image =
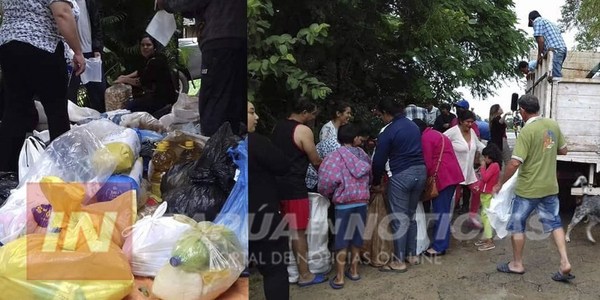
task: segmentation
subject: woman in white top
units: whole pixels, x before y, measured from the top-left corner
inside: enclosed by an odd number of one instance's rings
[[[337,102],[333,104],[332,119],[323,126],[320,132],[319,139],[321,141],[325,140],[332,137],[337,139],[337,133],[339,127],[348,123],[352,115],[352,110],[350,106],[346,103],[342,102]]]
[[[473,207],[479,206],[478,195],[478,190],[469,189],[468,187],[478,181],[474,167],[474,164],[477,152],[481,152],[485,145],[480,142],[471,126],[475,121],[475,116],[473,112],[469,111],[465,111],[458,116],[458,124],[447,130],[444,134],[448,136],[451,141],[465,180],[460,184],[462,188],[457,188],[456,201],[460,201],[461,193],[463,189],[467,188],[464,196],[462,210],[465,211],[469,209],[469,191],[473,191],[473,200],[471,203]],[[477,226],[479,223],[475,218],[471,218],[472,223]]]

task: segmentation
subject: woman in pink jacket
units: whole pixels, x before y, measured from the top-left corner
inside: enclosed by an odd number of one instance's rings
[[[331,199],[335,207],[335,227],[336,275],[329,282],[332,289],[342,289],[345,277],[353,281],[359,280],[358,267],[360,249],[364,243],[360,228],[364,228],[367,211],[367,206],[370,196],[369,188],[372,179],[371,170],[371,161],[368,155],[359,147],[362,143],[359,129],[353,125],[349,124],[340,126],[338,133],[338,140],[342,146],[324,158],[319,170],[318,192]],[[351,251],[351,264],[349,268],[345,268],[348,247]]]
[[[436,219],[434,230],[433,242],[429,248],[423,254],[427,256],[439,256],[444,255],[449,246],[450,234],[450,228],[452,216],[452,199],[457,185],[465,180],[458,161],[449,138],[440,132],[428,127],[422,120],[416,119],[412,120],[420,127],[422,134],[422,148],[428,176],[433,176],[436,172],[437,167],[437,178],[436,182],[439,195],[432,200],[432,211]]]

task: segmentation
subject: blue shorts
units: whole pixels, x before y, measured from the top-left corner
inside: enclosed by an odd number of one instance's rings
[[[546,233],[562,227],[561,219],[559,215],[559,200],[558,195],[552,195],[541,198],[529,199],[516,196],[513,202],[509,221],[507,225],[507,230],[512,233],[524,233],[526,228],[526,222],[533,210],[537,208],[539,216],[539,221],[542,223],[544,232]]]
[[[363,243],[363,236],[365,225],[367,210],[367,205],[360,205],[362,206],[344,209],[335,209],[335,216],[335,251],[345,249],[351,246],[358,247],[362,247]]]

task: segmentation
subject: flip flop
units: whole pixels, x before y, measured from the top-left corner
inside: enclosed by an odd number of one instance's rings
[[[498,264],[497,267],[497,271],[504,273],[515,274],[522,275],[526,272],[525,271],[519,272],[511,270],[510,270],[508,261],[507,263]]]
[[[388,265],[385,265],[380,268],[379,269],[380,272],[397,273],[403,273],[407,272],[407,268],[401,269],[395,269]]]
[[[553,273],[552,279],[555,281],[567,283],[571,282],[569,281],[575,278],[575,276],[570,273],[566,274],[562,274],[560,271]]]
[[[329,280],[329,284],[331,287],[332,288],[337,290],[338,289],[342,289],[344,286],[344,284],[336,284],[335,281],[337,277],[338,276],[334,276],[333,278]]]
[[[350,270],[346,270],[345,273],[344,273],[347,278],[353,281],[358,281],[362,278],[361,277],[360,275],[352,276],[352,273],[351,275]]]
[[[325,275],[321,274],[316,274],[313,280],[309,282],[302,283],[298,282],[298,286],[301,287],[305,287],[322,283],[328,280],[328,279]]]

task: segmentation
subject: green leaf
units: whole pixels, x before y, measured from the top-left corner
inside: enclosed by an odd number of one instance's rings
[[[287,53],[289,54],[285,55],[285,59],[293,63],[294,64],[296,63],[296,59],[294,57],[291,53]]]
[[[271,65],[272,64],[276,64],[279,60],[279,57],[274,55],[272,55],[269,60],[270,60]]]
[[[288,47],[285,45],[279,45],[278,48],[279,51],[282,56],[286,56],[288,53]]]

